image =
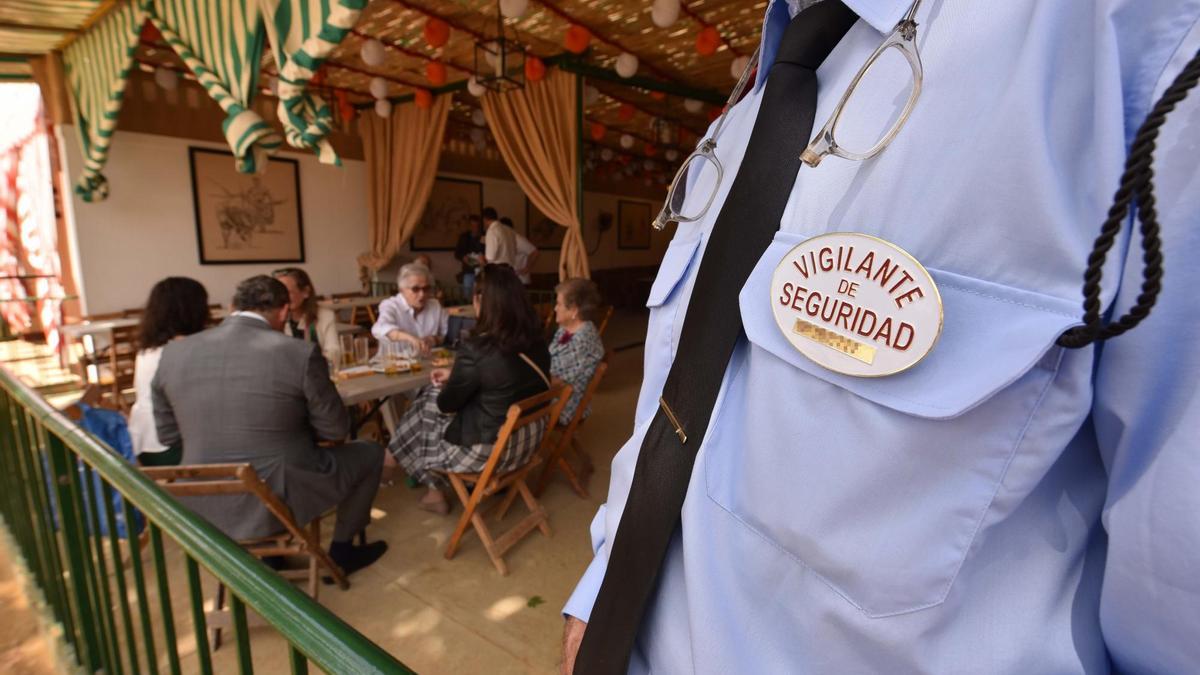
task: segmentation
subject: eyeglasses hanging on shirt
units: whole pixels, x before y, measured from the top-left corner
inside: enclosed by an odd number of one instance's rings
[[[922,0],[915,0],[897,24],[861,67],[840,99],[829,118],[802,153],[801,161],[814,168],[825,157],[831,155],[854,161],[862,161],[877,156],[891,143],[911,114],[922,88],[923,71],[917,45],[917,25],[915,18]],[[729,111],[740,98],[759,62],[760,48],[755,51],[732,92],[713,130],[685,160],[672,181],[665,204],[652,226],[661,231],[669,222],[693,222],[703,217],[712,205],[723,178],[723,167],[716,154],[717,141]],[[687,177],[693,171],[702,176],[706,173],[716,174],[706,200],[684,205]],[[904,103],[888,113],[886,106],[862,105],[868,97],[875,104],[880,96]],[[891,59],[889,50],[895,50],[905,61],[900,67]],[[870,95],[853,96],[866,90]]]

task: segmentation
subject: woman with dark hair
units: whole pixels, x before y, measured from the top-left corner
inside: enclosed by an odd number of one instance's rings
[[[158,441],[152,402],[151,384],[157,370],[163,346],[171,341],[199,332],[205,328],[209,320],[208,295],[204,286],[194,279],[183,277],[167,277],[154,285],[142,313],[135,366],[134,382],[136,399],[130,412],[129,431],[134,452],[141,464],[148,466],[177,465],[182,457],[182,446],[167,447]]]
[[[309,276],[302,268],[289,267],[275,270],[273,276],[288,288],[290,317],[284,328],[284,333],[296,338],[317,343],[326,359],[333,363],[340,363],[341,351],[340,342],[337,330],[335,313],[331,308],[319,306],[315,288]]]
[[[476,282],[473,302],[478,318],[474,334],[460,345],[453,369],[436,369],[431,372],[431,386],[424,388],[398,424],[389,450],[409,475],[430,488],[419,503],[422,509],[444,514],[449,512],[444,479],[434,471],[477,472],[483,469],[511,404],[545,391],[549,386],[550,359],[537,316],[515,272],[509,266],[488,264]],[[512,438],[497,470],[508,470],[524,464],[536,449],[544,430],[544,423],[525,428]]]

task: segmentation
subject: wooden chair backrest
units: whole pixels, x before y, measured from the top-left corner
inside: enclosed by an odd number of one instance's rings
[[[142,469],[143,473],[158,483],[166,491],[175,496],[208,496],[238,494],[254,494],[274,517],[280,521],[292,536],[300,541],[309,541],[308,534],[297,524],[289,507],[261,479],[249,463],[237,464],[183,465],[168,467],[146,467]]]
[[[350,292],[334,293],[330,294],[330,298],[335,300],[340,299],[367,297],[367,293],[360,291]]]
[[[517,430],[543,420],[547,422],[539,447],[532,457],[541,457],[552,442],[548,432],[553,426],[570,396],[572,390],[571,386],[556,379],[547,391],[515,403],[509,407],[505,421],[498,433],[497,439],[484,469],[479,476],[479,483],[486,485],[494,474],[496,467],[507,450],[509,442]]]
[[[120,406],[125,406],[123,392],[134,386],[134,373],[136,361],[139,326],[125,326],[111,329],[111,343],[108,353],[108,364],[111,371],[112,379],[111,392],[115,402]]]
[[[597,324],[597,330],[599,335],[603,337],[606,328],[614,313],[614,306],[612,305],[602,306],[603,311]]]
[[[88,322],[86,323],[101,321],[105,321],[124,318],[127,318],[125,311],[118,311],[116,312],[99,313],[82,316],[82,322]]]

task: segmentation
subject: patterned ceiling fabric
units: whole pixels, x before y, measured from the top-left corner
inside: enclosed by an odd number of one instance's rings
[[[4,0],[0,5],[0,23],[61,28],[69,30],[76,30],[83,26],[96,11],[104,4],[104,0]]]
[[[279,67],[279,117],[284,126],[288,143],[295,147],[316,150],[321,163],[340,165],[340,160],[326,137],[332,128],[332,114],[329,106],[322,98],[306,89],[319,68],[355,25],[367,0],[259,0],[276,63]]]
[[[260,59],[265,40],[257,0],[152,0],[152,20],[165,39],[196,77],[198,81],[227,114],[222,128],[241,172],[253,173],[266,169],[265,155],[279,148],[283,139],[251,106],[256,91]]]
[[[75,189],[84,201],[100,201],[108,196],[108,184],[101,171],[107,158],[132,60],[146,12],[141,2],[126,0],[117,5],[100,21],[66,48],[63,55],[64,66],[71,90],[77,127],[84,159],[84,168]]]

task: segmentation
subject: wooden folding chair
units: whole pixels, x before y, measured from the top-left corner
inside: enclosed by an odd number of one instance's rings
[[[596,323],[598,335],[602,338],[606,329],[606,328],[614,313],[614,305],[608,305],[601,308],[603,309],[600,320]]]
[[[141,470],[172,495],[190,497],[241,494],[253,494],[284,527],[284,531],[274,535],[237,541],[248,552],[259,559],[275,556],[301,556],[307,558],[308,564],[304,569],[280,570],[278,574],[288,580],[307,581],[307,593],[315,600],[319,597],[320,568],[324,568],[342,590],[350,588],[346,576],[321,545],[320,516],[303,528],[296,522],[290,509],[260,478],[250,464],[214,464],[210,465],[183,465],[171,467],[146,467]],[[211,631],[212,650],[220,647],[222,629],[231,625],[229,612],[224,610],[225,586],[218,582],[213,611],[207,612],[206,619]]]
[[[102,373],[98,373],[101,383],[106,385],[107,393],[114,407],[128,414],[130,404],[124,393],[134,387],[134,372],[136,360],[138,326],[116,327],[111,332],[111,342],[107,351],[107,377]]]
[[[551,536],[547,513],[530,491],[525,481],[527,475],[539,462],[550,439],[549,432],[571,393],[571,386],[557,381],[548,391],[511,405],[483,471],[471,474],[444,472],[464,507],[464,511],[448,544],[445,554],[446,559],[453,558],[468,527],[472,526],[478,534],[491,561],[501,575],[507,575],[508,571],[503,555],[526,535],[536,528],[546,536]],[[508,448],[509,440],[518,430],[543,420],[546,424],[546,431],[528,464],[498,474],[496,468]],[[502,492],[507,492],[493,507],[497,512],[497,521],[501,520],[519,495],[531,513],[498,537],[493,535],[479,509],[482,500]],[[467,485],[475,486],[469,492]]]
[[[588,465],[590,460],[575,437],[578,430],[584,421],[584,415],[590,404],[593,397],[611,362],[612,352],[608,351],[597,366],[572,417],[566,426],[555,424],[558,437],[557,442],[553,444],[538,478],[534,494],[540,498],[556,470],[561,471],[575,492],[582,498],[588,498],[589,494],[586,485],[586,477],[581,478],[578,472],[570,465],[565,455],[568,447]]]
[[[363,298],[367,297],[366,293],[360,292],[345,292],[343,293],[334,293],[330,295],[331,299],[335,301],[340,300],[356,298]],[[357,325],[359,312],[362,307],[354,306],[350,308],[350,314],[348,323]],[[366,307],[366,312],[372,324],[374,323],[375,317],[370,307]]]

